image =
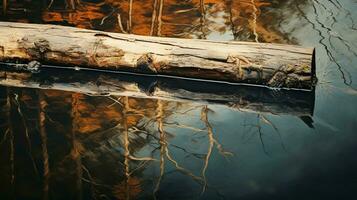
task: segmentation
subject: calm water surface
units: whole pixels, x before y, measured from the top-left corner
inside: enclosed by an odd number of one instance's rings
[[[357,2],[353,0],[190,0],[132,0],[56,0],[52,1],[16,0],[3,1],[0,20],[34,23],[47,23],[134,34],[233,41],[234,40],[296,44],[316,47],[317,53],[316,61],[318,82],[315,92],[292,92],[242,87],[231,88],[207,84],[181,83],[168,80],[146,80],[106,74],[79,72],[59,72],[47,71],[32,75],[0,71],[0,139],[0,199],[355,199],[357,195],[357,34]],[[122,91],[117,85],[123,82],[142,88],[144,92],[151,90],[153,81],[156,88],[174,95],[181,91],[186,91],[192,96],[206,97],[198,100],[171,100],[119,95]],[[120,91],[115,95],[91,95],[87,92],[77,93],[76,88],[95,88],[100,86]],[[18,79],[25,85],[38,83],[35,89],[10,86]],[[218,97],[220,101],[212,101],[211,96]]]

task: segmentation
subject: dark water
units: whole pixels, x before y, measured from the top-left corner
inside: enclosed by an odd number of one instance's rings
[[[357,2],[353,0],[281,0],[229,1],[217,0],[193,1],[155,0],[131,1],[90,0],[52,1],[3,0],[1,20],[58,24],[135,34],[225,40],[237,40],[299,44],[305,46],[315,46],[317,50],[317,76],[319,80],[315,92],[292,92],[242,87],[232,88],[220,85],[185,83],[167,80],[155,80],[157,91],[174,96],[179,100],[157,99],[134,95],[117,86],[124,83],[134,87],[139,87],[144,93],[150,90],[153,80],[132,77],[80,72],[65,72],[61,75],[48,71],[34,75],[0,71],[0,106],[0,199],[221,199],[355,199],[357,186],[357,86],[356,82],[357,64]],[[114,95],[90,95],[91,90],[100,86],[110,90]],[[199,100],[185,100],[176,94],[183,90]],[[86,93],[76,93],[78,89],[89,88]],[[34,88],[14,87],[20,85]]]

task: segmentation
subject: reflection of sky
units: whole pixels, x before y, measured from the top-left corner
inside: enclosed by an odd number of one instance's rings
[[[271,121],[279,128],[286,151],[281,147],[279,138],[270,126],[262,123],[263,140],[269,155],[264,154],[262,147],[257,134],[250,142],[243,142],[241,138],[244,131],[241,125],[245,114],[248,119],[247,122],[255,120],[255,115],[239,113],[230,113],[231,118],[226,117],[222,120],[223,112],[219,112],[222,116],[216,116],[219,120],[219,126],[215,128],[222,131],[216,131],[219,135],[220,141],[224,144],[226,148],[236,153],[236,157],[232,158],[228,165],[219,165],[213,170],[221,172],[216,176],[222,176],[226,179],[212,178],[213,182],[220,180],[216,185],[235,185],[235,188],[227,187],[231,189],[231,193],[239,196],[245,194],[251,194],[257,190],[257,192],[268,193],[279,189],[287,183],[298,184],[305,184],[297,182],[303,177],[309,181],[309,177],[304,177],[305,170],[318,176],[326,172],[320,168],[328,169],[333,168],[334,161],[340,159],[337,154],[345,148],[349,151],[354,136],[351,132],[355,127],[350,127],[350,133],[337,133],[316,125],[316,131],[311,130],[296,117],[270,117]],[[347,159],[351,159],[353,155],[346,154]],[[212,121],[216,118],[213,114]],[[331,176],[333,176],[334,171],[331,171]]]
[[[209,120],[213,127],[216,139],[223,145],[225,149],[236,154],[227,160],[220,155],[215,147],[208,166],[207,176],[210,184],[219,188],[221,192],[230,197],[238,197],[253,195],[279,195],[284,196],[290,193],[296,197],[301,195],[296,191],[309,192],[314,196],[313,192],[321,192],[326,187],[339,187],[342,183],[330,181],[329,179],[338,179],[342,169],[349,174],[344,179],[346,185],[355,184],[354,167],[357,163],[353,162],[356,138],[353,131],[357,126],[352,122],[356,113],[351,112],[345,115],[339,107],[330,108],[328,112],[337,113],[334,123],[335,128],[331,130],[331,125],[320,116],[321,113],[317,109],[315,129],[308,128],[299,118],[291,116],[275,116],[265,115],[272,123],[276,125],[282,138],[280,139],[277,132],[268,124],[261,121],[262,131],[262,138],[268,155],[264,152],[256,127],[250,131],[244,127],[244,123],[255,123],[258,114],[233,111],[222,106],[210,106],[214,113],[209,113]],[[202,139],[198,145],[188,144],[193,131],[178,131],[170,142],[180,144],[196,152],[205,153],[207,149],[207,138]],[[189,169],[199,173],[202,168],[202,161],[196,160],[191,157],[185,160],[181,151],[176,150],[173,155],[180,160],[182,165]],[[201,128],[203,124],[199,120],[199,110],[196,118],[173,118],[183,124],[191,124]],[[189,178],[183,180],[180,174],[171,174],[167,181],[180,180],[180,184],[192,184]],[[351,164],[351,166],[345,166],[345,162]],[[346,123],[346,118],[351,123]]]

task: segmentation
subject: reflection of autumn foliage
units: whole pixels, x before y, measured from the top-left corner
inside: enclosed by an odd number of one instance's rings
[[[125,199],[135,199],[140,194],[145,196],[160,195],[160,186],[166,178],[167,168],[171,165],[178,172],[191,179],[204,188],[212,188],[208,183],[205,177],[214,144],[220,153],[224,154],[221,146],[215,138],[212,128],[208,120],[208,113],[209,109],[205,107],[204,123],[206,128],[202,129],[176,121],[176,117],[181,115],[190,116],[190,112],[194,111],[199,113],[200,106],[188,103],[151,99],[143,99],[131,97],[105,96],[93,96],[77,93],[52,90],[36,90],[11,89],[0,99],[2,108],[5,112],[0,117],[10,118],[8,111],[19,113],[14,122],[20,117],[24,120],[23,126],[28,128],[28,138],[29,142],[27,152],[31,157],[33,154],[33,170],[41,180],[43,184],[36,195],[46,199],[51,194],[55,194],[60,198],[81,198],[90,195],[94,198],[106,196],[110,198]],[[11,143],[10,148],[6,149],[10,156],[10,168],[4,171],[12,173],[13,180],[22,179],[11,166],[23,159],[16,156],[16,146],[19,142],[17,137],[21,131],[6,121],[0,128],[5,127],[6,134],[3,140]],[[189,147],[184,144],[172,144],[171,140],[183,130],[191,130],[200,134],[195,136],[203,139],[202,144],[210,143],[208,153],[191,152]],[[203,166],[202,172],[192,171],[184,165],[174,150],[182,151],[198,159]],[[148,180],[141,177],[144,170],[149,167],[154,167],[160,164],[160,174],[152,177]],[[36,137],[40,145],[34,145],[30,148]],[[66,189],[67,193],[59,192]],[[9,99],[14,103],[8,104]],[[5,165],[9,166],[8,159]],[[30,123],[36,125],[30,127]]]
[[[135,199],[142,191],[140,179],[136,177],[132,177],[127,181],[123,181],[113,187],[113,191],[114,195],[118,200],[127,199]],[[128,192],[127,190],[128,188]]]
[[[54,22],[59,23],[67,22],[71,25],[82,28],[94,28],[92,24],[93,20],[97,20],[102,18],[106,15],[100,11],[100,6],[96,5],[88,4],[83,8],[79,8],[72,10],[66,10],[54,12],[52,11],[47,11],[43,13],[43,19],[45,22],[49,22],[54,23]]]
[[[123,0],[119,1],[115,0],[98,0],[94,1],[84,0],[70,0],[65,1],[53,0],[41,6],[37,1],[38,8],[42,10],[40,17],[40,20],[46,23],[51,23],[75,26],[83,28],[94,29],[117,32],[131,33],[143,35],[152,35],[193,38],[210,38],[211,36],[219,34],[232,35],[231,39],[249,41],[259,40],[259,42],[286,42],[286,36],[277,29],[274,25],[274,14],[267,9],[284,4],[284,1],[253,0],[243,0],[239,1],[229,0],[194,0],[190,1],[172,0],[145,0],[137,1]],[[9,18],[17,16],[13,20],[19,21],[28,20],[27,18],[18,18],[18,14],[7,13]],[[16,7],[28,7],[28,4],[22,5],[20,1]],[[8,9],[16,5],[14,3],[7,5]]]
[[[118,122],[121,117],[121,113],[109,107],[108,107],[110,100],[105,100],[105,98],[103,102],[95,102],[95,98],[88,97],[83,95],[77,94],[78,104],[77,102],[78,116],[74,119],[74,123],[78,125],[78,133],[91,133],[97,131],[103,130],[103,126],[104,127],[110,126],[110,124],[114,124]],[[93,100],[95,104],[89,104],[85,102]]]

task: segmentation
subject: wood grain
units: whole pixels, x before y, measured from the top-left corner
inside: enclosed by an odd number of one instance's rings
[[[70,67],[78,66],[83,67],[105,69],[141,73],[166,75],[243,83],[263,85],[280,88],[313,89],[315,77],[314,48],[303,48],[298,46],[277,44],[225,41],[227,42],[192,39],[186,39],[154,37],[104,32],[54,25],[45,25],[4,22],[0,22],[0,60],[4,62],[29,62],[35,60],[45,64],[63,65]]]

